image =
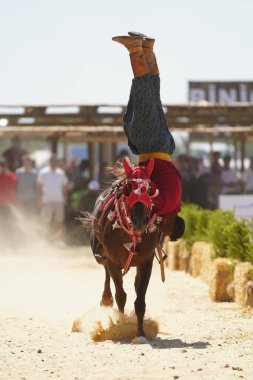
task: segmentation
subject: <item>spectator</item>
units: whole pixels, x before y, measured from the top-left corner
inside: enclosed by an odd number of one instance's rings
[[[86,160],[82,160],[78,166],[75,166],[73,161],[71,166],[68,169],[66,173],[67,176],[70,183],[70,189],[72,189],[76,180],[82,180],[86,187],[89,180],[89,168],[88,161]]]
[[[209,205],[211,209],[216,209],[218,206],[218,201],[219,195],[221,191],[221,185],[222,187],[221,180],[222,167],[219,162],[220,158],[220,153],[218,152],[213,152],[211,158],[210,174],[209,179],[209,187],[208,191]]]
[[[81,227],[80,218],[82,216],[80,210],[80,199],[86,192],[84,184],[84,180],[79,178],[75,180],[73,187],[69,192],[68,201],[68,205],[66,211],[66,216],[65,221],[67,229],[67,233],[68,243],[73,244],[84,244],[89,242],[88,238],[85,233],[84,229]]]
[[[196,159],[193,163],[193,171],[189,181],[189,202],[197,205],[203,208],[207,208],[208,205],[207,200],[207,183],[205,178],[205,174],[204,167],[200,161]]]
[[[79,179],[75,181],[74,187],[69,194],[69,202],[66,215],[66,224],[68,231],[68,242],[71,244],[88,244],[90,239],[89,234],[82,228],[79,220],[82,216],[82,212],[92,212],[99,194],[100,185],[98,181],[94,180],[88,183],[88,189],[84,190],[84,179]]]
[[[95,204],[96,201],[99,195],[100,185],[100,184],[97,180],[93,180],[88,183],[88,191],[86,191],[85,195],[84,193],[80,199],[80,209],[81,211],[85,211],[92,212],[94,208]]]
[[[191,173],[190,157],[186,155],[183,154],[179,156],[178,157],[176,165],[179,171],[181,176],[182,188],[182,202],[188,203],[189,201],[189,184]]]
[[[252,156],[250,162],[250,166],[247,170],[246,169],[242,175],[242,178],[241,178],[243,186],[243,192],[245,192],[247,194],[253,194],[253,158]]]
[[[88,160],[81,160],[80,164],[79,165],[76,170],[75,176],[75,180],[77,178],[82,178],[87,180],[88,182],[89,178],[89,165]]]
[[[10,170],[14,172],[17,169],[22,166],[22,157],[28,153],[26,150],[21,148],[21,142],[19,137],[14,137],[12,140],[12,146],[3,153],[3,157],[5,158],[7,165]]]
[[[12,207],[15,205],[16,201],[15,186],[16,188],[16,175],[10,171],[7,167],[6,162],[4,158],[0,157],[0,230],[1,238],[4,238],[9,235],[13,219]]]
[[[219,179],[223,169],[219,161],[221,157],[220,152],[215,151],[215,152],[212,153],[211,162],[211,172],[214,177],[216,175],[218,178]]]
[[[85,194],[86,190],[82,179],[78,178],[80,179],[76,179],[73,185],[73,188],[69,191],[68,198],[68,202],[66,216],[66,221],[67,225],[71,224],[77,217],[80,217],[80,201],[81,197]]]
[[[13,172],[12,174],[7,167],[6,162],[4,158],[0,157],[0,207],[3,208],[7,208],[12,205],[15,205],[16,201],[15,189],[16,185],[16,176]]]
[[[20,207],[22,211],[34,213],[36,209],[37,201],[36,186],[37,174],[37,170],[33,166],[33,161],[28,154],[27,156],[23,156],[23,166],[16,170],[17,182],[17,203],[18,207]]]
[[[52,228],[55,234],[55,238],[58,238],[60,235],[63,227],[64,215],[64,206],[66,202],[67,190],[67,178],[64,171],[58,167],[58,161],[55,155],[52,156],[49,162],[49,166],[45,168],[40,171],[37,179],[39,200],[41,207],[41,215],[46,227],[49,228],[52,224]]]
[[[220,178],[222,185],[221,193],[224,194],[234,194],[238,192],[238,183],[237,174],[235,170],[231,168],[230,167],[230,163],[231,159],[230,155],[226,155],[223,160],[224,161],[224,165]]]

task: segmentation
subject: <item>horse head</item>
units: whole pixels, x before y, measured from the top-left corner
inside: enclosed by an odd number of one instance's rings
[[[150,218],[151,213],[153,204],[153,198],[157,196],[159,192],[154,183],[150,179],[154,166],[154,160],[150,160],[147,166],[132,166],[130,162],[126,159],[123,159],[123,165],[126,176],[126,181],[123,187],[122,194],[123,192],[123,201],[125,204],[128,211],[128,215],[131,221],[133,228],[134,232],[142,233],[146,230],[147,224]]]

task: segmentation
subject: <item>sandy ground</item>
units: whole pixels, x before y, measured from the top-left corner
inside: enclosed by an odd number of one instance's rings
[[[31,250],[16,251],[10,255],[6,252],[0,254],[0,379],[32,379],[80,379],[211,379],[253,379],[253,318],[245,314],[233,303],[215,304],[208,300],[208,288],[201,280],[192,278],[184,273],[166,271],[166,284],[161,283],[158,265],[155,261],[154,269],[147,296],[147,314],[160,321],[160,332],[156,340],[144,345],[136,345],[129,343],[108,341],[101,343],[93,343],[86,333],[71,333],[72,322],[80,313],[87,313],[91,318],[99,304],[104,278],[103,268],[95,263],[89,248],[76,248],[52,249],[43,244],[35,246]],[[128,294],[127,311],[131,312],[133,308],[134,295],[133,286],[134,272],[132,268],[125,281],[125,288]]]

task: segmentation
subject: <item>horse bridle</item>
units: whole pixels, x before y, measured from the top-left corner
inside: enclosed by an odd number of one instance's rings
[[[133,229],[133,225],[131,221],[131,208],[138,202],[143,203],[148,211],[148,219],[146,231],[150,233],[155,231],[157,227],[156,226],[160,223],[161,219],[156,213],[152,215],[153,202],[153,198],[158,195],[159,191],[150,179],[132,178],[127,178],[123,184],[121,190],[119,187],[115,188],[114,211],[109,213],[108,218],[112,221],[114,221],[113,225],[113,229],[120,228],[128,234],[131,240],[131,243],[125,244],[125,248],[129,251],[129,255],[123,271],[124,276],[129,270],[132,259],[136,252],[137,244],[141,242],[142,233],[136,233]],[[132,190],[129,195],[125,188],[130,184],[132,185]],[[120,205],[119,200],[122,193],[122,201]]]
[[[130,210],[136,203],[140,203],[144,204],[150,215],[153,205],[153,198],[157,197],[159,191],[156,187],[154,183],[149,179],[135,178],[127,178],[126,182],[122,189],[123,198],[123,202],[126,203]],[[127,191],[130,186],[131,186],[131,191]]]

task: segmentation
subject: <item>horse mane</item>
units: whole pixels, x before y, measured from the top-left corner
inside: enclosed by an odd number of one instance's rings
[[[113,166],[109,166],[105,168],[105,171],[107,175],[113,175],[117,180],[121,180],[125,178],[125,171],[122,162],[118,161],[117,161],[116,165]],[[113,183],[115,180],[115,178],[110,181],[109,180],[109,184],[113,184]]]
[[[77,218],[82,224],[87,232],[90,233],[92,228],[93,221],[96,219],[94,215],[91,213],[87,211],[86,212],[82,212],[82,217]]]
[[[109,177],[109,175],[115,177],[108,181],[108,187],[109,187],[113,186],[114,182],[123,180],[125,177],[125,171],[122,162],[118,161],[117,161],[116,165],[112,166],[109,166],[105,168],[105,172]],[[90,233],[91,232],[93,223],[96,218],[93,214],[87,211],[83,212],[82,211],[82,216],[77,219],[82,223],[82,224],[88,233]]]

